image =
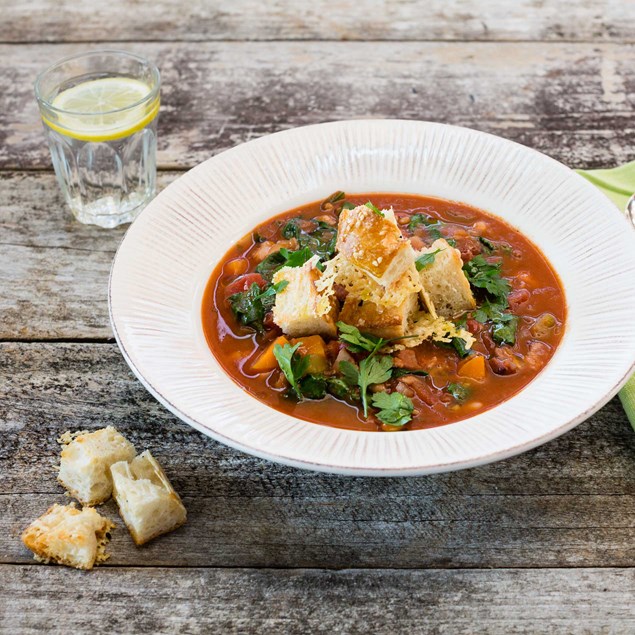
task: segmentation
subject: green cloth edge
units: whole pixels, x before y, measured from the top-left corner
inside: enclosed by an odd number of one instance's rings
[[[610,169],[580,170],[574,170],[599,189],[617,206],[620,211],[624,212],[628,201],[635,190],[635,161]],[[626,383],[619,393],[620,401],[632,427],[635,431],[635,374]]]

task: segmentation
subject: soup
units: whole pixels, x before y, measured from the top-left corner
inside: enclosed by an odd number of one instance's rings
[[[326,200],[303,205],[260,224],[227,252],[211,275],[203,297],[202,316],[204,332],[211,351],[228,375],[251,396],[282,412],[317,424],[364,431],[392,431],[417,430],[452,423],[483,412],[510,398],[530,382],[547,364],[563,336],[566,316],[565,296],[558,277],[538,247],[503,220],[466,204],[422,196],[378,193],[347,195],[339,191]]]

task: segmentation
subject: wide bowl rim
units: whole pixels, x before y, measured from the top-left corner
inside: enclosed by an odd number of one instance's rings
[[[385,468],[380,466],[354,467],[332,463],[318,462],[263,450],[257,446],[241,442],[214,429],[189,415],[166,395],[166,391],[149,381],[129,350],[118,326],[113,304],[113,283],[120,253],[127,248],[131,234],[130,229],[120,244],[113,260],[108,285],[108,299],[110,319],[116,341],[127,363],[135,375],[148,391],[173,414],[204,434],[224,444],[257,457],[300,468],[333,473],[366,476],[405,476],[437,473],[473,467],[509,458],[543,444],[559,436],[578,425],[608,402],[628,380],[635,369],[635,357],[609,390],[582,411],[561,425],[536,438],[501,449],[482,453],[467,460],[463,459],[412,467],[396,468]],[[322,123],[285,130],[265,136],[226,150],[200,163],[182,175],[166,188],[164,193],[187,176],[206,169],[210,163],[239,151],[243,152],[247,144],[257,145],[271,142],[271,138],[279,138],[316,128],[348,126],[358,124],[369,125],[398,124],[431,126],[445,128],[489,138],[521,148],[523,152],[539,156],[541,162],[549,162],[553,168],[563,171],[578,179],[581,187],[591,187],[586,180],[566,166],[536,150],[498,136],[468,128],[433,122],[393,119],[357,119]],[[613,219],[622,218],[631,231],[635,231],[612,203],[603,194],[614,211]],[[399,434],[416,434],[427,431],[407,431]],[[374,434],[369,432],[346,431],[352,434]],[[515,400],[516,394],[507,401]],[[160,199],[162,192],[155,201]]]

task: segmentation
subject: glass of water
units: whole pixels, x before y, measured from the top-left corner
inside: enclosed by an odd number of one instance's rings
[[[98,51],[63,59],[41,73],[35,81],[35,91],[57,178],[66,200],[74,216],[81,222],[108,228],[133,221],[156,193],[156,131],[160,101],[160,75],[156,66],[141,57],[121,51]]]

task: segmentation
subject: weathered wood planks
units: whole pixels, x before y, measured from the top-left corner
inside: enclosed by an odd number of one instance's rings
[[[0,450],[0,561],[29,563],[30,555],[18,540],[21,530],[52,503],[65,500],[52,468],[60,452],[55,440],[62,431],[115,425],[141,449],[149,448],[160,459],[189,509],[189,525],[141,549],[135,548],[111,503],[105,512],[120,523],[113,540],[111,564],[148,566],[401,567],[482,567],[629,566],[635,559],[635,439],[616,400],[589,421],[560,439],[514,459],[473,470],[421,478],[368,479],[319,474],[272,464],[223,447],[186,426],[164,410],[131,375],[114,344],[0,344],[0,432],[5,442]]]
[[[0,299],[0,339],[87,339],[107,339],[112,337],[108,316],[107,286],[111,263],[127,227],[108,230],[76,222],[66,207],[53,174],[44,172],[28,173],[0,172]],[[160,189],[177,177],[177,173],[159,173],[158,185]]]
[[[635,90],[635,46],[606,44],[355,42],[288,42],[152,43],[126,45],[158,63],[163,75],[163,98],[159,127],[159,163],[162,168],[188,168],[218,152],[267,133],[323,121],[365,117],[384,117],[433,120],[478,128],[529,145],[575,167],[611,165],[631,159],[635,152],[635,130],[632,119]],[[59,57],[87,49],[85,45],[0,45],[0,169],[50,169],[50,161],[31,87],[37,72]]]
[[[27,3],[3,3],[3,20],[0,24],[0,42],[32,42],[75,41],[92,43],[107,41],[187,40],[191,41],[236,40],[450,40],[633,41],[635,28],[635,6],[629,1],[599,0],[538,2],[534,0],[481,0],[474,2],[455,0],[402,0],[378,1],[278,0],[265,3],[249,0],[230,2],[195,0],[185,3],[176,3],[169,0],[139,1],[132,5],[124,0],[116,0],[106,3],[80,3],[64,0],[57,2],[53,10],[49,1],[40,0]]]
[[[129,632],[140,633],[282,633],[293,635],[304,633],[347,634],[442,633],[461,634],[486,633],[490,635],[517,633],[609,633],[620,635],[634,632],[635,620],[630,600],[635,592],[635,574],[629,569],[454,571],[345,570],[341,571],[301,570],[184,569],[103,568],[88,574],[51,567],[0,567],[0,585],[12,602],[0,606],[7,633]]]

